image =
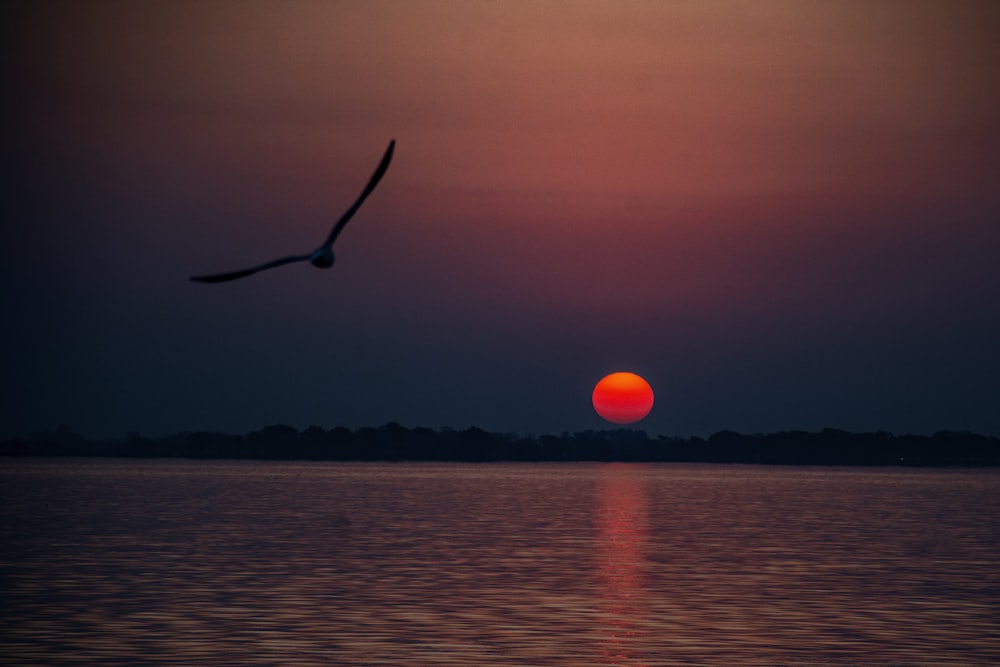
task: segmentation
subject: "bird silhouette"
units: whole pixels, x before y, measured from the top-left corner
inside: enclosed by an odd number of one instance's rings
[[[339,219],[323,244],[308,254],[290,256],[275,260],[250,268],[225,273],[190,277],[190,281],[209,283],[225,282],[245,277],[261,271],[292,263],[306,261],[319,268],[330,268],[334,263],[335,259],[332,247],[338,236],[349,221],[381,180],[388,168],[394,152],[395,140],[391,140],[381,161],[357,200]]]

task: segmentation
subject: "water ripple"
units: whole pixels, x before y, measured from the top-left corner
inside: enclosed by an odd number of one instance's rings
[[[476,665],[668,666],[673,665],[1000,665],[999,475],[989,471],[922,471],[662,465],[295,464],[8,460],[0,464],[0,628],[0,654],[9,665]]]

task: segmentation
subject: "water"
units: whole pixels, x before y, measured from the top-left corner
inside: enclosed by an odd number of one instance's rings
[[[78,460],[40,461],[0,460],[0,662],[9,665],[648,665],[1000,665],[1000,471],[788,468],[745,466],[576,464],[300,464],[290,463]]]

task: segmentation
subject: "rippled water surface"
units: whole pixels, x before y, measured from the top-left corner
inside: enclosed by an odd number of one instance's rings
[[[11,459],[0,462],[0,663],[14,665],[771,665],[1000,665],[1000,471],[792,468],[737,466],[574,464],[335,464]]]

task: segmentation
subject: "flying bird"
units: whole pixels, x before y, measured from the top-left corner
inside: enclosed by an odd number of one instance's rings
[[[275,260],[250,268],[226,273],[196,276],[191,276],[190,280],[197,282],[214,283],[229,281],[245,277],[261,271],[292,263],[306,261],[319,268],[330,268],[334,263],[335,259],[332,247],[338,236],[349,221],[381,180],[388,168],[394,152],[395,140],[391,140],[389,145],[381,161],[362,192],[354,203],[339,219],[323,244],[308,254],[291,256]]]

